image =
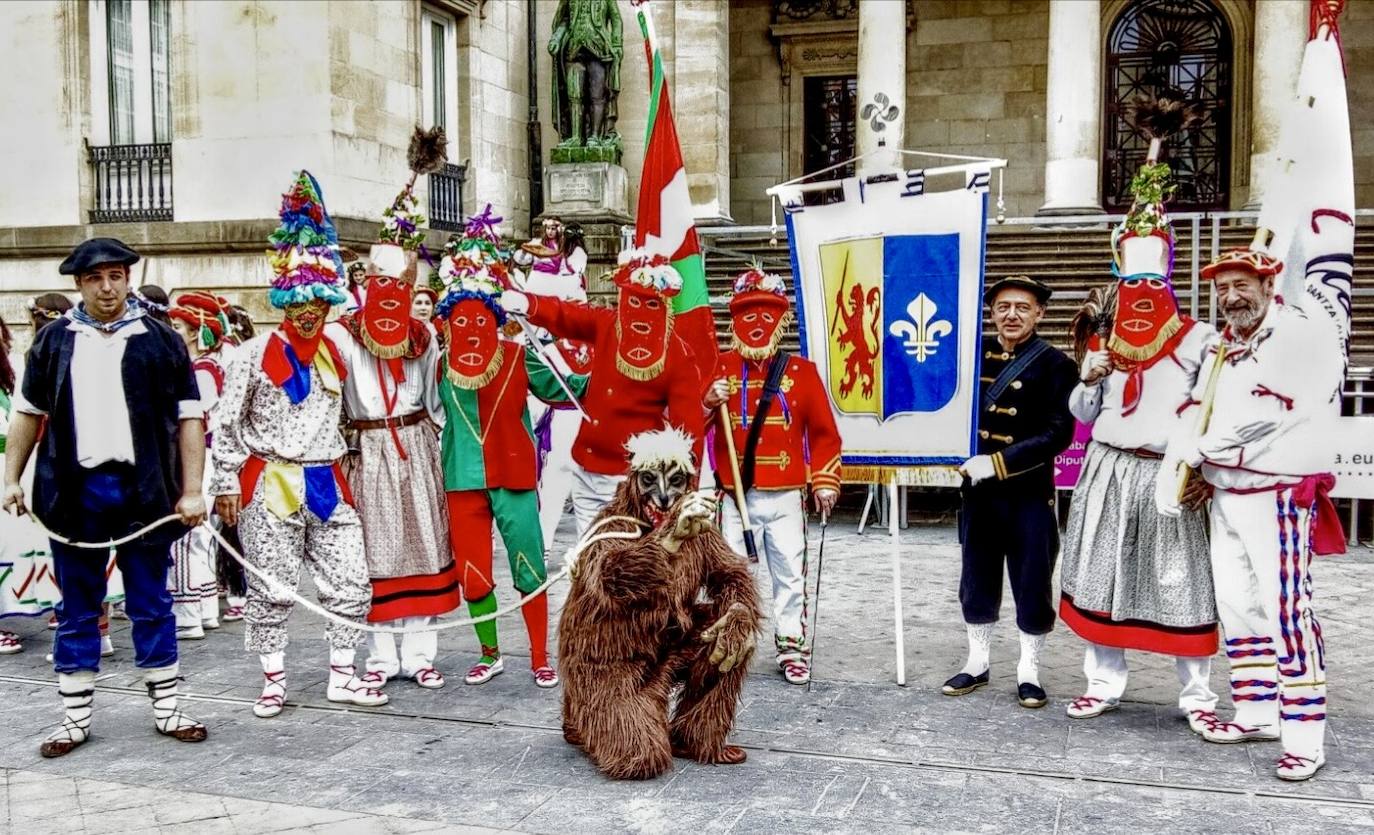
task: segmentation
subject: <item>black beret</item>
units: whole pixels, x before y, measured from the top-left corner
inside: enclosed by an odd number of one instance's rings
[[[1041,282],[1024,275],[1011,275],[998,280],[986,289],[984,296],[984,302],[990,305],[998,294],[1003,290],[1012,288],[1025,290],[1033,294],[1040,304],[1044,306],[1052,294],[1052,290],[1048,286]]]
[[[61,275],[79,275],[88,271],[101,264],[117,263],[127,266],[135,263],[140,260],[140,255],[116,238],[91,238],[78,245],[58,268]]]

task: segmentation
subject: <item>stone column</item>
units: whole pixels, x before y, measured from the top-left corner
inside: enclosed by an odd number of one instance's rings
[[[1308,32],[1308,0],[1266,0],[1256,4],[1253,68],[1254,79],[1250,112],[1251,148],[1249,188],[1244,210],[1257,210],[1261,207],[1272,155],[1276,150],[1283,115],[1295,95],[1296,84]]]
[[[1047,79],[1045,202],[1037,214],[1053,216],[1101,213],[1100,180],[1102,73],[1101,11],[1099,0],[1050,0]]]
[[[859,163],[859,174],[866,174],[901,166],[899,151],[903,145],[906,116],[906,4],[889,0],[859,0],[856,153],[861,157],[880,148],[886,150]]]
[[[694,211],[699,223],[730,222],[730,139],[729,116],[730,89],[729,52],[729,6],[717,0],[680,0],[672,5],[672,40],[673,66],[664,66],[672,85],[671,99],[683,154]],[[634,40],[626,36],[626,55],[641,56],[642,47],[633,18],[627,18],[636,28]]]

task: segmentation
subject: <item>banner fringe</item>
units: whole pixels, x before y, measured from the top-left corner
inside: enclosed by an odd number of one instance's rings
[[[854,484],[890,484],[895,476],[898,486],[945,487],[959,487],[963,480],[956,467],[949,465],[900,467],[865,465],[859,466],[844,465],[841,469],[841,479],[843,483]]]

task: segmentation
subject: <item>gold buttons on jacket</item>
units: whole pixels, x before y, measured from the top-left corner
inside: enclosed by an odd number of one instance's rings
[[[986,430],[980,430],[979,433],[980,438],[984,439],[988,439],[990,433]]]
[[[1017,390],[1021,389],[1023,386],[1022,382],[1018,380],[1011,382],[1010,387]]]

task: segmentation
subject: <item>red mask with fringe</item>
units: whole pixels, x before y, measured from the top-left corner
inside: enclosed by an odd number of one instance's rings
[[[499,370],[500,343],[497,316],[481,300],[469,298],[455,303],[447,318],[448,342],[447,377],[457,388],[478,389],[490,382]]]

